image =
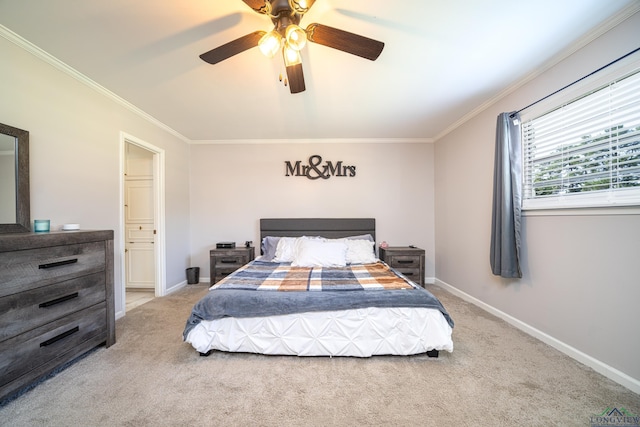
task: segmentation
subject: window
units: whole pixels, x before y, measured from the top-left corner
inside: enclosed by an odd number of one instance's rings
[[[636,68],[634,72],[614,80],[533,119],[523,118],[522,129],[523,157],[523,208],[584,207],[622,205],[640,205],[640,73]]]

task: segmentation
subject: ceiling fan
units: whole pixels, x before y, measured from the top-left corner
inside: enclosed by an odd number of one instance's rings
[[[298,93],[305,90],[305,85],[300,52],[308,41],[329,47],[374,61],[378,58],[384,47],[385,43],[342,30],[316,23],[309,24],[304,31],[299,25],[304,14],[308,12],[316,0],[241,0],[256,12],[269,16],[275,26],[270,32],[256,31],[213,49],[200,55],[201,59],[211,64],[215,64],[258,45],[262,53],[269,57],[274,57],[279,51],[283,54],[287,77],[284,84],[289,86],[291,93]]]

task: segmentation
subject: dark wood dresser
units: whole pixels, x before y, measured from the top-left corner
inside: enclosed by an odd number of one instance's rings
[[[104,343],[108,347],[115,343],[114,277],[114,261],[113,231],[63,231],[47,233],[0,234],[0,400],[13,394],[36,380],[93,348]]]

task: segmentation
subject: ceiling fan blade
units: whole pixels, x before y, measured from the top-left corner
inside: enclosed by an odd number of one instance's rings
[[[216,64],[233,56],[258,45],[259,41],[265,33],[264,31],[256,31],[213,49],[200,55],[202,60],[211,64]]]
[[[271,3],[267,0],[241,0],[255,11],[259,13],[265,14],[269,14],[271,9]]]
[[[374,61],[378,58],[384,47],[384,43],[362,36],[338,29],[320,24],[314,23],[308,26],[306,30],[308,40],[323,45]]]
[[[301,62],[299,64],[287,66],[286,69],[288,82],[291,94],[302,92],[306,90],[304,79],[303,71]]]

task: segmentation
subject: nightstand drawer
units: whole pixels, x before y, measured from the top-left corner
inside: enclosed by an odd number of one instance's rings
[[[413,281],[419,284],[421,284],[420,275],[420,269],[418,268],[414,269],[410,269],[394,267],[395,270],[401,273],[407,277],[408,279]]]
[[[218,277],[222,277],[226,276],[230,274],[242,266],[234,267],[236,266],[230,266],[228,267],[217,267],[215,271],[215,275]]]
[[[414,268],[419,269],[420,265],[420,258],[413,255],[409,256],[401,256],[392,255],[390,261],[390,266],[398,269],[407,268]]]
[[[215,264],[216,268],[222,268],[222,269],[235,266],[236,269],[248,262],[248,256],[244,255],[240,255],[236,254],[236,255],[215,256]]]

